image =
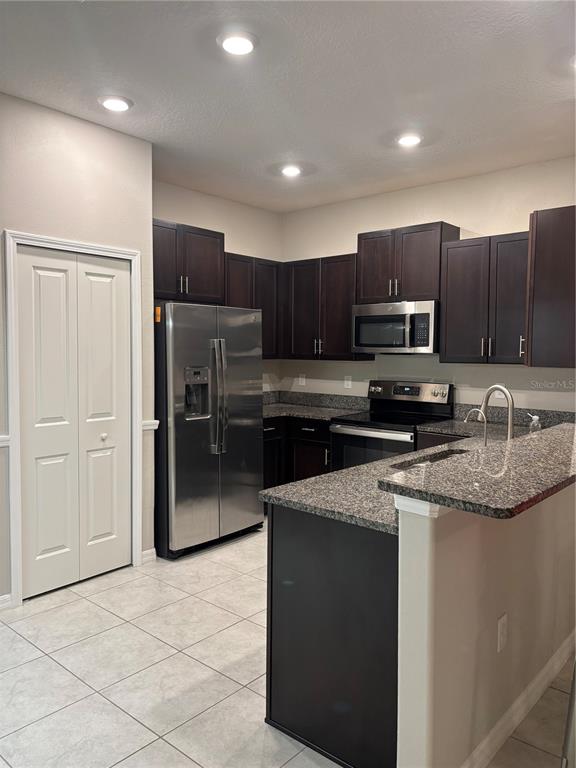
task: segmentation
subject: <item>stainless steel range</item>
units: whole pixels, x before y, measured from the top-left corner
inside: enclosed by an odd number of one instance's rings
[[[453,388],[451,384],[442,383],[371,380],[368,389],[371,410],[333,418],[330,426],[331,438],[331,468],[335,470],[363,464],[416,450],[416,434],[418,425],[453,418]]]

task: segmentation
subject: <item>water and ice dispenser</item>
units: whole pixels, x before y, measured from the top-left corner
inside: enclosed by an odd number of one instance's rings
[[[184,404],[185,420],[191,420],[210,417],[210,372],[208,367],[191,367],[187,366],[184,370],[185,394]]]

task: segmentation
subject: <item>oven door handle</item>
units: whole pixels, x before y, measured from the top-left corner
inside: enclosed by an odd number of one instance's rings
[[[351,427],[336,424],[332,424],[329,428],[331,433],[348,435],[362,437],[399,442],[414,442],[414,434],[406,432],[398,432],[379,430],[369,430],[361,428]]]

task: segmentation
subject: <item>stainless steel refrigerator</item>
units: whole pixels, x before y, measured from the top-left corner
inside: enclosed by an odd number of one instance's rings
[[[262,368],[261,311],[180,303],[157,302],[155,319],[156,417],[160,423],[156,435],[155,548],[160,557],[174,557],[187,549],[263,523],[263,508],[257,497],[262,487]]]

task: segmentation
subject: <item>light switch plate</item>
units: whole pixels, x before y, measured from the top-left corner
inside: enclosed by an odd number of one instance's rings
[[[344,388],[349,389],[353,388],[352,387],[352,377],[350,376],[345,376],[344,379]]]

